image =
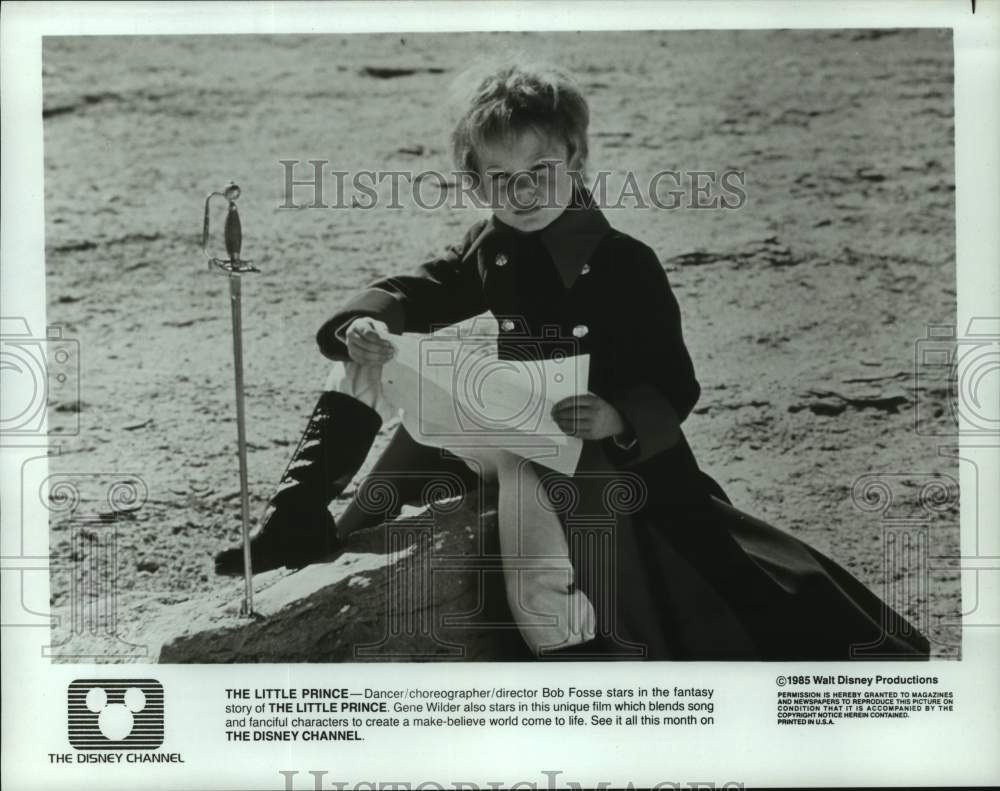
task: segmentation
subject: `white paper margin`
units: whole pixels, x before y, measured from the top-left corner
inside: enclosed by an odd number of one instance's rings
[[[749,785],[944,785],[1000,783],[996,746],[1000,723],[1000,628],[988,624],[963,630],[963,661],[878,667],[942,677],[941,687],[954,689],[962,707],[956,715],[838,725],[833,729],[779,727],[774,724],[774,677],[780,673],[816,671],[816,664],[651,664],[615,668],[583,664],[548,667],[517,665],[242,666],[227,667],[51,665],[39,655],[49,633],[43,628],[3,628],[3,776],[6,789],[66,787],[79,788],[282,788],[280,769],[300,771],[294,788],[312,788],[308,770],[328,770],[325,781],[471,782],[533,782],[544,789],[552,772],[562,771],[555,782],[635,784],[739,781]],[[32,327],[45,326],[44,242],[41,95],[41,35],[423,31],[498,29],[549,29],[953,27],[955,52],[958,323],[1000,313],[1000,46],[1000,9],[995,1],[980,0],[975,17],[964,0],[896,2],[779,2],[607,3],[341,4],[269,3],[7,3],[3,5],[2,50],[2,314],[26,316]],[[628,684],[714,684],[724,713],[713,730],[669,731],[652,738],[637,731],[591,728],[524,740],[522,731],[403,730],[381,733],[364,745],[231,747],[222,742],[219,711],[224,686],[347,686],[500,684],[610,685],[616,676]],[[48,764],[47,752],[65,752],[65,690],[70,680],[92,674],[158,677],[167,691],[167,748],[185,754],[184,766],[62,767]],[[4,448],[2,458],[4,608],[48,600],[48,579],[37,553],[10,550],[11,533],[26,524],[26,542],[37,549],[48,516],[37,502],[20,514],[19,468],[24,459],[45,450]],[[963,555],[975,556],[977,529],[990,536],[999,524],[996,491],[976,493],[970,464],[961,464]],[[995,559],[977,564],[987,572],[963,574],[963,602],[988,604],[1000,595]],[[983,481],[1000,479],[995,445],[977,456]]]

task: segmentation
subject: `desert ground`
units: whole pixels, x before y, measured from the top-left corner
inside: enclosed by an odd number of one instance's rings
[[[610,171],[617,186],[631,170],[642,184],[660,170],[744,172],[747,201],[737,210],[609,208],[611,224],[647,242],[659,254],[682,308],[685,334],[704,393],[684,430],[703,468],[721,482],[737,505],[829,554],[926,630],[939,657],[959,657],[959,572],[912,561],[885,567],[885,514],[852,495],[861,476],[882,476],[899,508],[925,528],[931,557],[958,555],[958,500],[922,504],[928,483],[957,480],[957,461],[938,451],[949,420],[947,386],[916,380],[915,350],[930,324],[954,323],[955,287],[952,43],[947,30],[446,34],[442,35],[50,38],[44,44],[45,205],[48,321],[80,344],[79,403],[54,396],[49,405],[53,474],[142,480],[148,493],[141,507],[120,517],[115,560],[118,628],[137,639],[159,609],[212,596],[238,598],[242,582],[213,575],[212,556],[240,534],[230,319],[226,278],[208,270],[199,245],[205,194],[235,180],[241,187],[245,253],[262,271],[243,280],[251,510],[260,515],[323,386],[328,366],[315,347],[314,332],[351,294],[378,276],[407,270],[456,241],[479,216],[475,209],[423,211],[419,207],[285,208],[283,160],[299,160],[296,178],[309,176],[308,160],[326,160],[332,170],[448,170],[449,86],[479,56],[513,50],[555,61],[575,73],[592,105],[590,171]],[[88,567],[73,536],[80,515],[54,509],[49,534],[55,564],[50,597],[56,613],[70,606],[72,569]],[[310,190],[297,189],[296,203],[309,203]],[[342,512],[353,487],[332,508]]]

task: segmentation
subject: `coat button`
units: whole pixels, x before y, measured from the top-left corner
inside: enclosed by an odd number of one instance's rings
[[[584,338],[589,332],[589,328],[585,325],[580,324],[573,327],[572,332],[573,336],[579,339]]]
[[[501,322],[501,330],[508,332],[513,330],[515,325],[512,319],[506,319]]]
[[[495,263],[496,267],[502,267],[506,265],[509,261],[508,257],[505,254],[501,253],[496,256]]]
[[[588,264],[584,264],[581,270],[580,274],[583,275],[587,275],[591,270],[590,265]]]

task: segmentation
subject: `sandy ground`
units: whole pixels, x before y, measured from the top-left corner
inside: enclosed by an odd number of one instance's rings
[[[937,453],[948,415],[944,383],[916,388],[913,351],[931,323],[953,323],[955,303],[952,47],[948,32],[724,32],[534,35],[48,39],[44,45],[45,179],[49,321],[80,342],[80,408],[57,398],[49,405],[53,437],[65,441],[51,468],[62,475],[138,476],[149,490],[143,507],[119,522],[116,558],[119,626],[135,636],[156,608],[204,594],[237,596],[240,582],[213,577],[212,555],[239,535],[229,312],[225,278],[208,272],[198,246],[203,196],[235,179],[243,188],[244,253],[264,271],[245,280],[245,344],[252,508],[259,514],[286,462],[326,377],[313,333],[350,294],[378,275],[404,270],[458,239],[476,212],[407,209],[282,209],[283,159],[322,159],[339,169],[448,169],[448,113],[442,101],[455,74],[480,53],[512,48],[545,55],[578,73],[592,107],[590,169],[613,171],[612,186],[631,168],[642,182],[661,169],[746,171],[747,204],[740,210],[609,210],[611,223],[649,243],[661,256],[677,294],[704,396],[684,429],[702,465],[728,489],[737,505],[799,536],[839,561],[929,631],[939,656],[958,656],[959,572],[907,563],[884,570],[882,513],[858,508],[851,493],[861,475],[882,474],[899,508],[921,523],[932,558],[958,555],[958,503],[921,509],[921,490],[942,475],[957,478],[957,462]],[[71,540],[85,506],[74,517],[53,514],[51,551],[71,566],[88,552]],[[54,607],[69,605],[70,575],[63,564],[51,580]]]

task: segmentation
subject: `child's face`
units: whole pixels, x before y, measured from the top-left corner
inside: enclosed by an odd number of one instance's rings
[[[571,200],[573,182],[571,170],[575,163],[569,161],[568,147],[564,142],[532,130],[527,130],[508,140],[483,144],[476,152],[482,167],[483,189],[496,217],[504,223],[523,232],[540,231],[559,217]]]

